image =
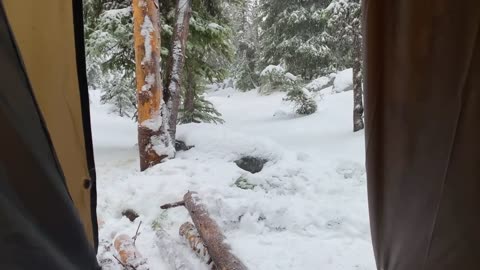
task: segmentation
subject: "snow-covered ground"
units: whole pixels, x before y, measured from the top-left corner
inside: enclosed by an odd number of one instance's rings
[[[250,269],[269,270],[282,269],[321,270],[371,270],[375,269],[369,231],[364,162],[364,144],[363,133],[352,133],[352,91],[317,97],[319,108],[315,114],[304,117],[295,116],[291,105],[283,102],[283,92],[261,97],[254,91],[243,93],[230,89],[209,92],[208,97],[223,115],[225,125],[193,124],[179,126],[178,137],[194,148],[186,152],[179,152],[176,158],[143,172],[139,172],[136,125],[133,121],[110,114],[108,105],[99,105],[99,91],[91,91],[93,131],[98,180],[98,216],[101,221],[99,259],[106,269],[121,269],[112,256],[114,251],[110,244],[116,235],[123,233],[133,236],[141,220],[140,235],[136,243],[139,250],[146,259],[151,270],[175,269],[168,257],[170,251],[164,249],[165,243],[178,254],[185,256],[195,269],[207,269],[203,262],[196,258],[183,242],[178,234],[179,226],[190,218],[184,207],[161,211],[160,205],[181,200],[188,190],[198,191],[206,204],[210,213],[221,226],[234,252]],[[233,161],[243,156],[257,156],[270,160],[258,174],[251,174],[237,167]],[[241,176],[256,187],[252,190],[240,189],[233,184]],[[131,222],[120,214],[130,207],[141,215],[135,222]],[[164,231],[162,239],[157,238],[156,230]]]

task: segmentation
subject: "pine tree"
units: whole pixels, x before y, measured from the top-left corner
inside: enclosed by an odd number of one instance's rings
[[[258,64],[258,49],[259,45],[258,40],[259,31],[258,22],[258,1],[249,1],[247,0],[242,2],[232,10],[236,11],[231,14],[234,18],[233,28],[236,33],[234,40],[234,44],[236,49],[236,59],[232,68],[233,74],[236,81],[235,85],[237,89],[244,91],[250,90],[255,88],[259,85]]]
[[[189,70],[188,66],[185,73],[186,77],[185,83],[187,87],[186,91],[184,91],[184,99],[183,106],[180,110],[179,123],[183,124],[190,123],[202,123],[200,122],[209,123],[221,124],[225,122],[221,118],[221,114],[216,110],[211,102],[205,99],[203,95],[205,88],[202,84],[199,85],[197,84],[198,80],[194,78],[195,74]]]
[[[314,99],[310,96],[310,92],[304,88],[297,82],[291,82],[288,87],[288,91],[286,96],[283,100],[294,103],[297,114],[302,115],[309,115],[315,113],[317,110],[317,105]]]
[[[327,19],[323,10],[331,0],[304,0],[300,1],[284,0],[264,0],[261,6],[261,12],[259,15],[262,21],[261,47],[262,55],[261,61],[263,66],[283,64],[289,72],[300,75],[305,79],[312,79],[317,76],[331,71],[331,48],[327,46],[326,42],[328,34],[325,32],[327,23]]]
[[[187,46],[187,56],[185,66],[186,68],[183,87],[184,87],[184,102],[180,110],[179,123],[199,122],[205,122],[222,123],[219,113],[214,109],[213,105],[205,99],[202,94],[205,90],[205,86],[207,82],[222,81],[228,74],[228,68],[233,57],[233,45],[231,41],[232,33],[227,20],[223,14],[223,10],[221,1],[213,1],[206,5],[199,2],[194,2],[191,22],[190,25],[190,35]]]
[[[133,116],[136,110],[135,81],[135,71],[133,37],[133,23],[132,19],[133,15],[130,1],[126,0],[119,1],[93,0],[86,0],[84,5],[86,53],[87,61],[87,71],[90,87],[103,89],[102,102],[114,104],[113,109],[122,116]]]
[[[329,18],[327,30],[331,33],[338,33],[335,35],[330,35],[330,44],[334,45],[335,50],[332,51],[334,58],[334,62],[337,69],[341,69],[353,67],[353,86],[354,92],[353,127],[354,132],[364,129],[363,113],[362,68],[362,58],[361,47],[362,41],[361,28],[361,5],[359,0],[334,0],[325,11]]]

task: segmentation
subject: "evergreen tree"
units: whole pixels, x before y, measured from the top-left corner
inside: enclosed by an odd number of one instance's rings
[[[310,96],[310,92],[304,88],[299,84],[295,82],[291,82],[288,88],[288,92],[284,100],[294,103],[297,114],[304,115],[309,115],[315,113],[317,110],[317,105],[314,99]]]
[[[334,61],[337,69],[341,69],[353,67],[353,80],[354,98],[353,121],[353,128],[354,132],[364,129],[363,112],[364,112],[363,103],[362,76],[362,58],[361,47],[362,41],[361,28],[361,5],[359,0],[334,0],[325,11],[329,18],[328,25],[328,29],[330,33],[338,33],[335,35],[331,34],[329,42],[336,48],[333,51]]]
[[[185,74],[186,78],[185,82],[188,88],[184,92],[184,100],[182,108],[180,109],[179,122],[183,124],[190,123],[201,123],[199,122],[221,124],[225,122],[221,118],[221,114],[216,110],[211,102],[205,99],[203,95],[205,90],[204,84],[196,84],[199,80],[194,78],[196,75],[187,67]]]
[[[328,18],[326,31],[329,33],[326,40],[328,46],[332,48],[331,52],[332,54],[332,62],[336,70],[342,70],[347,68],[351,68],[354,64],[355,57],[354,54],[354,39],[359,36],[361,37],[360,24],[360,18],[361,12],[359,0],[332,0],[331,4],[324,10],[325,16]]]
[[[243,91],[254,89],[259,85],[258,64],[258,60],[259,56],[258,51],[259,44],[258,42],[259,38],[258,15],[258,0],[253,1],[245,0],[232,9],[234,11],[229,15],[233,16],[233,28],[236,34],[234,38],[234,43],[236,50],[236,59],[233,65],[232,71],[236,82],[235,87]]]
[[[87,64],[87,73],[90,86],[103,89],[102,101],[114,104],[113,109],[122,116],[133,116],[136,108],[135,83],[135,70],[133,38],[133,27],[131,3],[127,0],[119,1],[93,0],[86,0],[85,5],[85,32]]]
[[[212,1],[207,4],[200,2],[194,2],[192,17],[190,25],[190,35],[187,45],[187,57],[185,65],[185,76],[183,85],[184,89],[184,103],[180,110],[179,123],[199,122],[205,122],[222,123],[219,113],[214,109],[213,105],[204,98],[202,94],[205,90],[206,83],[224,80],[228,74],[228,68],[233,57],[233,45],[231,41],[232,33],[227,20],[223,15],[222,11],[223,9],[221,1]]]
[[[131,0],[84,0],[84,7],[87,61],[87,70],[90,86],[103,89],[102,101],[113,104],[116,112],[123,116],[133,116],[136,110],[134,49],[133,44],[133,28]],[[233,57],[233,46],[231,42],[232,33],[229,27],[229,22],[224,15],[224,4],[233,5],[240,0],[231,0],[226,2],[218,0],[193,0],[193,7],[192,18],[190,22],[190,34],[187,46],[185,66],[191,66],[195,75],[196,85],[203,85],[207,82],[211,82],[224,79],[228,73],[228,68]],[[166,0],[160,0],[161,24],[161,52],[163,60],[168,58],[175,17],[175,7],[176,1]],[[162,70],[167,70],[166,66],[168,61],[162,61]],[[190,89],[186,84],[184,89]],[[163,81],[167,82],[165,76]]]
[[[312,79],[318,75],[325,74],[332,70],[331,63],[331,48],[327,46],[328,35],[326,31],[327,19],[323,10],[328,5],[331,0],[264,0],[260,7],[261,11],[259,16],[262,21],[261,46],[262,56],[261,60],[263,67],[273,64],[281,64],[285,66],[288,71],[297,75],[301,75],[305,79]]]

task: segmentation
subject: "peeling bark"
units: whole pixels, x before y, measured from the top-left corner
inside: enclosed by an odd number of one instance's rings
[[[119,256],[118,260],[125,268],[130,269],[140,269],[137,267],[143,266],[142,269],[148,269],[146,263],[146,259],[142,258],[142,255],[138,251],[135,246],[133,239],[127,235],[122,234],[116,237],[114,242],[114,246]]]
[[[194,225],[190,222],[186,222],[180,227],[179,232],[180,236],[184,238],[189,246],[195,253],[195,254],[213,269],[217,269],[213,262],[203,241]]]
[[[166,142],[160,149],[169,149],[168,140],[157,139],[168,136],[165,125],[162,124],[162,104],[163,94],[160,70],[160,38],[159,19],[158,0],[133,0],[134,33],[136,70],[137,93],[138,138],[140,161],[140,167],[142,171],[160,162],[170,154],[166,153],[158,153],[154,148],[155,144]]]

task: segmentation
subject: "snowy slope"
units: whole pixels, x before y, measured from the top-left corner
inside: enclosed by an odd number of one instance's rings
[[[312,116],[296,117],[290,104],[283,103],[283,93],[261,96],[254,92],[242,93],[227,89],[209,93],[209,100],[213,102],[226,120],[225,125],[193,124],[179,126],[179,138],[196,147],[178,154],[176,158],[142,173],[138,169],[138,155],[136,147],[136,126],[133,121],[110,114],[108,106],[99,104],[99,93],[92,90],[92,121],[98,180],[98,214],[103,223],[100,233],[101,247],[99,251],[99,259],[106,269],[121,269],[112,256],[111,240],[119,233],[134,235],[139,222],[143,222],[137,242],[138,249],[148,260],[150,270],[175,269],[167,258],[173,252],[184,257],[196,269],[207,269],[184,245],[178,235],[178,227],[189,218],[187,211],[181,208],[164,211],[158,207],[163,204],[180,200],[185,192],[192,189],[199,192],[212,215],[223,229],[235,253],[251,269],[265,269],[341,270],[345,269],[374,270],[374,264],[369,232],[363,146],[363,133],[352,134],[352,92],[346,92],[317,98],[320,110]],[[260,156],[269,160],[261,172],[253,175],[238,168],[232,161],[246,155]],[[252,190],[242,190],[232,184],[242,176],[257,187]],[[121,211],[128,208],[135,209],[141,216],[133,223],[121,216]],[[161,241],[155,234],[155,229],[167,232]],[[157,244],[168,242],[172,250],[160,249]]]

